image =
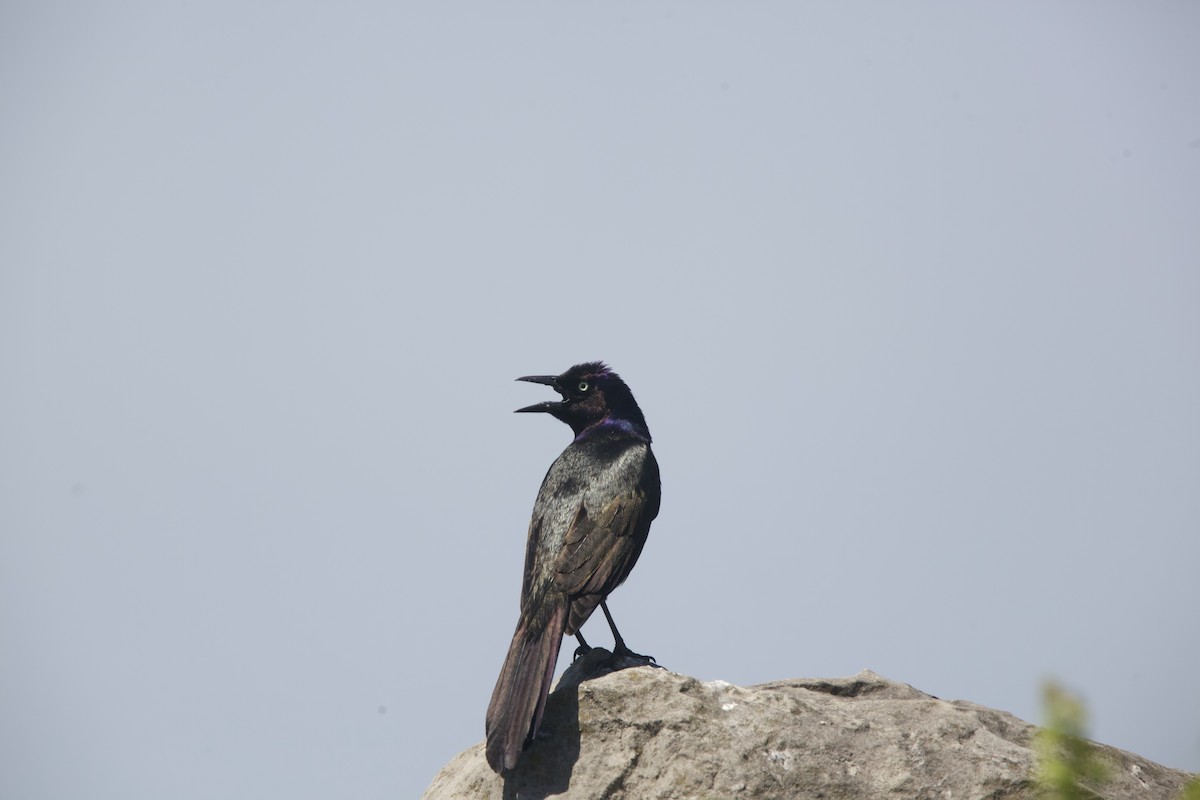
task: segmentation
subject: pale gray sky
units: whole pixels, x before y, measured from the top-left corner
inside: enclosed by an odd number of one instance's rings
[[[312,4],[9,2],[0,15],[0,796],[16,799],[415,798],[447,759],[482,738],[484,711],[515,620],[526,523],[541,476],[570,437],[565,425],[510,413],[546,394],[513,378],[605,358],[629,381],[647,415],[663,473],[663,507],[639,566],[610,604],[630,645],[684,674],[742,683],[873,670],[943,697],[971,699],[1037,721],[1039,682],[1054,675],[1087,698],[1096,738],[1173,766],[1200,770],[1200,604],[1200,5],[1191,2],[958,4]]]

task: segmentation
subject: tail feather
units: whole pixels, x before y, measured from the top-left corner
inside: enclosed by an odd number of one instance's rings
[[[552,611],[541,630],[530,630],[524,620],[518,625],[491,698],[486,717],[486,757],[493,770],[499,773],[514,768],[521,752],[537,733],[541,722],[567,619],[567,608],[565,602]]]

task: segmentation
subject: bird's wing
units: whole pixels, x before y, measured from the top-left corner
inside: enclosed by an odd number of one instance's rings
[[[556,588],[552,579],[548,580],[539,574],[537,560],[545,519],[535,516],[531,522],[522,584],[521,603],[521,624],[531,631],[541,631],[555,614],[560,601],[552,600],[547,603],[547,592],[553,593]]]
[[[645,518],[646,494],[641,490],[619,495],[591,516],[581,504],[566,534],[563,547],[556,564],[555,583],[557,588],[572,596],[597,594],[601,599],[625,579],[641,551],[650,520]]]
[[[533,582],[535,566],[542,526],[542,518],[535,515],[531,521],[528,533],[524,567],[522,581],[521,602],[522,608],[529,602],[533,589]]]

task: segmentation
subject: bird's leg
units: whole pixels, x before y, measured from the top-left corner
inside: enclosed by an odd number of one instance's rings
[[[580,644],[575,650],[573,656],[573,662],[584,656],[593,649],[587,643],[585,639],[582,636],[578,631],[574,634]]]
[[[616,627],[611,614],[606,605],[606,601],[601,601],[600,605],[612,632],[615,644],[613,654],[614,658],[626,657],[644,661],[656,663],[656,659],[652,656],[648,656],[635,653],[628,648]]]

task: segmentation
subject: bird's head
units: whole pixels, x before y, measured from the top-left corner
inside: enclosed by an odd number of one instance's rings
[[[547,401],[517,409],[517,413],[536,412],[548,413],[569,425],[577,437],[586,430],[602,424],[609,424],[627,429],[649,441],[650,435],[643,415],[628,387],[618,375],[600,361],[575,365],[559,376],[525,376],[516,380],[552,386],[561,396],[561,401]]]

